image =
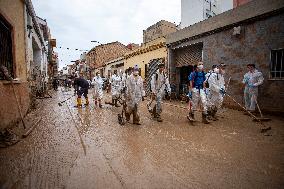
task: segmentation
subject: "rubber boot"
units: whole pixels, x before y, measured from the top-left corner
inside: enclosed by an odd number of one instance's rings
[[[88,97],[84,99],[86,100],[85,106],[88,106],[89,104],[89,102]]]
[[[137,106],[135,106],[133,113],[133,124],[140,125],[141,125],[140,120],[140,118],[137,111],[138,111]]]
[[[155,105],[154,108],[152,110],[151,114],[153,118],[157,118],[156,107]]]
[[[127,112],[125,112],[126,121],[129,122],[130,120],[130,114]]]
[[[211,112],[211,116],[213,121],[215,121],[219,120],[216,115],[217,111],[217,109],[218,108],[214,107]]]
[[[115,103],[115,107],[120,107],[119,103],[118,105],[118,100],[116,98]]]
[[[156,114],[157,120],[159,122],[163,122],[163,120],[160,115],[161,114]]]
[[[99,100],[99,108],[102,108],[101,100]]]
[[[77,98],[77,105],[75,107],[79,108],[82,107],[82,99],[81,98]]]
[[[191,121],[195,121],[194,117],[194,113],[192,112],[191,111],[187,117],[188,120]]]
[[[210,123],[208,119],[207,114],[203,113],[202,113],[202,123],[207,124],[209,124]]]

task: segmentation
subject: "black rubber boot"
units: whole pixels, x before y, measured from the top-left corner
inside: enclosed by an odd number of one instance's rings
[[[120,107],[119,103],[118,105],[118,100],[116,98],[115,103],[115,107]]]
[[[212,110],[211,117],[212,115],[212,120],[215,121],[219,120],[216,115],[217,113],[217,109],[218,111],[217,107],[214,107]]]
[[[207,114],[203,113],[202,113],[202,123],[207,124],[209,124],[210,123],[208,119]]]
[[[191,111],[187,117],[188,120],[191,121],[195,121],[194,117],[194,113],[191,113]]]

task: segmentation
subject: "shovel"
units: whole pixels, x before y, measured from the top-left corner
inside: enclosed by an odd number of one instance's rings
[[[256,97],[254,97],[254,99],[256,103],[258,109],[260,113],[260,115],[261,117],[254,118],[253,121],[260,121],[258,120],[265,121],[270,121],[271,119],[272,118],[268,118],[264,117],[258,103]]]

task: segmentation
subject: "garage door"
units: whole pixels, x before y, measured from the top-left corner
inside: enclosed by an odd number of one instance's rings
[[[198,43],[186,47],[174,50],[174,55],[176,67],[180,67],[185,66],[197,64],[200,61],[202,61],[202,55],[203,43]]]

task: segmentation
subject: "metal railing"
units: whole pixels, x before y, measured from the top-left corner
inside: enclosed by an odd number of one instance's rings
[[[278,50],[273,50],[271,51],[270,60],[270,79],[276,79],[283,80],[284,78],[284,49],[276,49]]]
[[[8,22],[0,15],[0,65],[4,65],[7,69],[10,75],[10,76],[14,77],[13,62],[12,43],[12,28]],[[1,80],[5,79],[3,74],[0,71],[0,80]]]

